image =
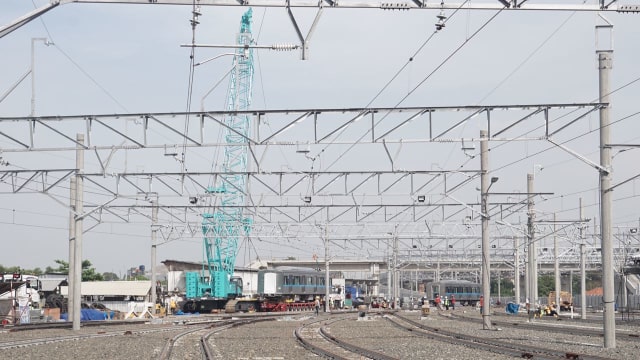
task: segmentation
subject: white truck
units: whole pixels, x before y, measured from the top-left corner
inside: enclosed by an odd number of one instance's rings
[[[19,319],[20,323],[30,323],[32,315],[32,310],[41,310],[40,296],[39,292],[41,288],[40,283],[37,276],[31,275],[24,275],[17,273],[12,274],[0,274],[0,320],[5,324],[9,323],[14,324]]]

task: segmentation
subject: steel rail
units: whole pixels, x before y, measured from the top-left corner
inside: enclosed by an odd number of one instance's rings
[[[276,318],[271,317],[267,318],[261,318],[251,319],[237,320],[229,324],[222,327],[219,327],[203,335],[200,339],[201,348],[205,359],[208,360],[215,358],[213,350],[209,341],[209,338],[214,334],[234,327],[262,322],[267,321],[274,321]]]
[[[449,331],[434,327],[427,326],[415,321],[405,318],[395,317],[395,319],[408,323],[410,326],[404,325],[400,322],[392,320],[389,315],[385,318],[396,326],[416,334],[421,334],[429,337],[435,340],[455,344],[462,345],[491,352],[524,358],[549,359],[571,359],[594,360],[613,360],[609,358],[597,356],[556,350],[538,346],[518,344],[481,337],[462,334],[458,332]],[[423,331],[418,332],[413,331],[416,328]]]
[[[536,323],[519,321],[495,321],[492,314],[492,326],[510,327],[531,330],[559,333],[565,333],[569,332],[573,335],[599,337],[603,337],[603,329],[581,328],[573,326],[569,327],[565,326],[552,326],[544,323],[549,323],[550,320],[561,321],[570,320],[570,319],[560,317],[556,319],[542,320]],[[617,329],[616,332],[616,337],[622,340],[633,341],[640,341],[640,335],[636,332],[634,332]],[[481,323],[480,319],[464,316],[457,314],[450,314],[451,318],[477,323]],[[573,322],[574,323],[586,321],[579,319]],[[599,320],[598,324],[602,325],[602,320]]]
[[[357,355],[361,357],[365,357],[369,359],[380,360],[395,360],[396,358],[346,342],[336,338],[329,333],[325,326],[320,326],[317,331],[325,341],[333,346]],[[320,356],[331,359],[350,359],[341,355],[339,355],[321,346],[315,345],[310,341],[306,340],[302,334],[302,330],[306,327],[324,322],[325,325],[332,324],[336,322],[351,319],[351,317],[341,317],[327,322],[326,319],[322,319],[311,322],[300,327],[294,331],[294,335],[299,343],[308,350]]]

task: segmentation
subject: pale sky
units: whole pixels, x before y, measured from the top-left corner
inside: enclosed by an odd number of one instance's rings
[[[35,42],[36,115],[63,115],[186,111],[190,51],[179,45],[191,42],[190,6],[175,6],[68,4],[60,6],[0,40],[0,95],[10,88],[30,67],[32,38],[50,38],[54,45]],[[429,106],[585,103],[598,99],[598,76],[594,25],[603,23],[594,12],[502,12],[474,35],[496,12],[459,10],[454,16],[449,9],[447,26],[430,39],[409,65],[370,106]],[[344,9],[325,9],[311,40],[309,60],[301,61],[299,52],[257,51],[253,101],[254,109],[288,109],[365,107],[432,34],[438,11],[395,11]],[[490,143],[492,175],[500,177],[492,192],[526,192],[526,173],[536,170],[536,191],[555,193],[536,206],[541,218],[558,211],[559,217],[578,219],[578,198],[583,198],[586,218],[598,218],[598,175],[594,169],[558,148],[534,155],[551,144],[541,141]],[[39,267],[54,266],[54,259],[67,259],[68,213],[61,205],[41,194],[7,194],[5,189],[0,195],[1,264],[6,266]],[[100,225],[85,234],[84,256],[100,271],[122,272],[127,268],[149,263],[150,223],[141,221],[126,225],[116,222]],[[640,77],[640,32],[637,15],[608,13],[604,15],[614,26],[614,49],[611,85],[612,91]],[[636,82],[612,94],[612,144],[639,144],[638,97],[640,82]],[[244,8],[203,7],[195,43],[233,44]],[[253,33],[259,44],[297,43],[297,37],[284,8],[253,8]],[[455,170],[468,161],[458,143],[431,145],[427,153],[405,154],[403,166],[431,170],[436,166]],[[559,135],[558,140],[576,139],[564,145],[598,163],[598,132],[598,118],[595,112]],[[75,165],[73,153],[38,153],[36,157],[21,153],[4,153],[2,158],[13,164],[8,169],[66,168]],[[223,57],[196,68],[191,110],[199,110],[202,97],[231,67],[231,57]],[[614,191],[614,227],[639,227],[635,180]],[[322,251],[317,242],[280,246],[273,240],[255,244],[261,258],[294,256],[304,259]],[[31,110],[31,78],[27,78],[0,105],[0,117],[27,116]],[[198,234],[192,238],[175,240],[158,248],[158,259],[200,260],[201,244]],[[131,155],[115,159],[114,168],[133,170],[150,169],[154,164],[166,171],[177,171],[180,165],[161,159]],[[640,173],[637,150],[627,150],[614,157],[614,184]],[[336,168],[376,168],[383,153],[381,146],[370,152],[350,152]],[[6,24],[34,9],[31,0],[4,0],[0,5],[0,24]],[[271,169],[292,168],[308,169],[309,163],[290,149],[271,158],[266,163]],[[206,110],[223,110],[227,80],[205,100]],[[477,137],[482,124],[470,122],[452,132],[451,137]],[[305,35],[314,15],[312,10],[294,9]],[[198,48],[196,58],[199,62],[230,50]],[[329,166],[343,151],[338,147],[328,147],[322,166]],[[476,202],[475,182],[459,197]],[[251,253],[242,252],[236,265],[244,265]],[[206,160],[211,149],[199,149],[197,157]],[[463,169],[479,169],[478,157]],[[511,121],[523,115],[510,113],[500,120]],[[511,222],[525,221],[525,212],[511,218]],[[13,145],[0,137],[0,148]],[[291,140],[302,135],[292,131]],[[408,144],[403,153],[413,149]],[[420,82],[425,82],[409,95]]]

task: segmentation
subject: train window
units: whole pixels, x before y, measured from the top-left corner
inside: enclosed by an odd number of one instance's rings
[[[308,281],[307,284],[314,285],[313,277],[308,277]]]
[[[324,285],[325,283],[325,279],[321,277],[318,278],[319,282],[319,285]]]
[[[456,288],[450,287],[446,287],[445,290],[446,293],[450,293],[455,291],[453,290]]]
[[[463,287],[457,287],[456,289],[456,293],[462,293],[463,291]]]
[[[472,290],[468,287],[464,287],[464,292],[466,293],[470,293],[471,291]]]
[[[299,285],[301,284],[300,277],[301,276],[294,276],[294,285]]]

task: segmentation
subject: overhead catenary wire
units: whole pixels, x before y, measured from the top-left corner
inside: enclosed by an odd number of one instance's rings
[[[572,12],[569,16],[554,29],[537,47],[516,66],[512,70],[509,74],[508,74],[489,91],[483,98],[476,102],[476,104],[480,104],[485,100],[499,88],[519,70],[552,39],[569,21],[577,12]],[[447,158],[444,163],[445,167],[450,159],[453,153],[454,149],[451,149]],[[468,122],[465,122],[462,126],[459,131],[461,134],[466,128]]]
[[[516,164],[532,157],[538,155],[554,148],[555,147],[549,147],[549,148],[539,151],[533,154],[529,154],[517,160],[497,168],[489,170],[489,173],[495,172]],[[610,91],[607,95],[611,95],[632,85],[640,81],[640,76]],[[601,129],[598,127],[587,132],[576,136],[561,143],[562,145],[585,136]],[[614,121],[609,124],[610,127],[620,122],[626,120],[639,114],[640,112],[637,112]],[[524,136],[543,127],[545,125],[541,125],[519,135]],[[578,110],[573,110],[568,113],[550,121],[552,123]],[[503,142],[491,148],[490,150],[494,150],[502,146],[506,146],[509,142]],[[598,188],[594,188],[574,193],[575,194],[596,190]],[[459,168],[461,168],[468,163],[470,159],[467,159],[464,164]],[[591,102],[597,101],[597,99],[593,99]],[[561,196],[551,198],[556,198]]]
[[[51,34],[43,18],[44,17],[39,17],[40,22],[52,43],[52,45],[76,67],[80,71],[91,81],[103,92],[116,104],[125,111],[129,111],[125,106],[92,76],[77,62],[72,58],[62,49],[54,38]],[[34,0],[31,1],[33,5],[34,9],[38,8]]]
[[[486,21],[470,36],[466,39],[438,65],[428,74],[411,90],[394,105],[393,108],[397,108],[412,94],[419,88],[440,69],[456,54],[478,34],[496,18],[503,10],[504,8],[495,13]],[[328,169],[334,165],[350,150],[363,139],[368,136],[371,130],[367,130],[356,142],[334,160],[327,168]],[[391,112],[389,111],[376,121],[374,127],[381,123]],[[349,127],[347,125],[343,130],[337,137]]]
[[[535,49],[518,65],[504,78],[487,94],[477,103],[481,103],[483,101],[501,86],[523,66],[527,62],[552,38],[557,34],[560,29],[566,25],[570,19],[574,16],[576,12],[573,12]],[[459,169],[464,167],[472,159],[468,159],[458,167]],[[462,133],[467,124],[466,122],[460,130]],[[451,155],[453,150],[449,154],[449,156],[445,162],[446,165]],[[471,37],[467,36],[467,41]]]

